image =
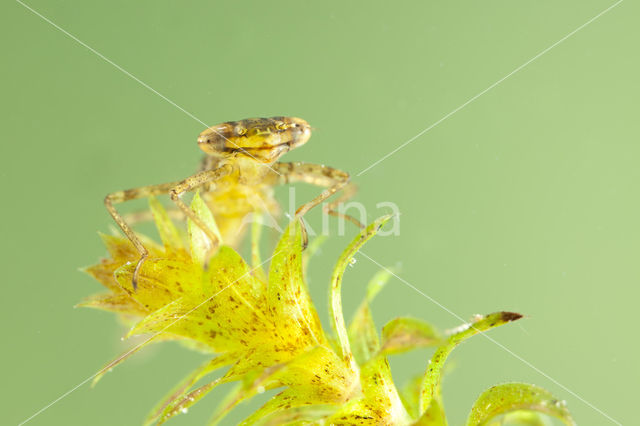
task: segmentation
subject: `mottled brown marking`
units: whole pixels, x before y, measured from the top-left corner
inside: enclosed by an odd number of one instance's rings
[[[140,257],[132,275],[132,283],[135,291],[141,268],[148,256],[148,251],[131,227],[117,211],[113,205],[135,199],[164,194],[168,195],[185,217],[190,219],[203,230],[212,243],[211,256],[219,246],[218,238],[180,198],[182,194],[200,188],[204,200],[212,210],[225,243],[236,247],[242,236],[238,229],[247,214],[258,211],[274,215],[277,211],[277,205],[271,189],[274,185],[292,182],[304,182],[327,188],[318,196],[298,209],[295,216],[302,216],[338,191],[343,190],[342,196],[326,206],[327,213],[344,218],[362,226],[355,218],[339,213],[336,208],[338,204],[355,194],[356,189],[345,172],[322,165],[303,163],[277,163],[278,159],[288,151],[306,143],[311,135],[311,128],[304,119],[278,116],[269,118],[254,118],[223,123],[203,131],[198,138],[198,145],[207,154],[201,163],[199,172],[183,180],[119,191],[106,195],[104,205],[114,220],[133,244]],[[262,207],[251,204],[251,199],[262,200]],[[304,237],[303,247],[307,242]]]
[[[522,314],[511,312],[502,312],[501,315],[502,320],[506,321],[508,322],[517,320],[522,318],[523,316]]]

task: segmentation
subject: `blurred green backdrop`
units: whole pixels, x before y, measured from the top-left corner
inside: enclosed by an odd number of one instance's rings
[[[640,379],[636,322],[640,280],[639,121],[640,74],[638,4],[627,0],[355,180],[371,219],[382,212],[374,205],[391,200],[401,208],[401,236],[374,239],[364,251],[383,265],[400,265],[400,276],[463,318],[504,309],[526,313],[530,319],[490,332],[493,338],[622,424],[638,419],[633,401]],[[208,124],[254,116],[297,115],[318,128],[309,144],[284,158],[327,164],[358,173],[614,3],[610,1],[374,2],[118,1],[100,2],[30,0],[30,6]],[[101,202],[104,195],[113,190],[183,178],[195,170],[201,155],[194,141],[203,126],[16,2],[2,3],[2,139],[1,149],[3,306],[2,313],[2,424],[17,424],[87,378],[131,344],[119,340],[124,331],[111,314],[72,306],[101,287],[76,269],[95,262],[105,253],[96,231],[108,231],[111,221]],[[138,424],[156,401],[203,357],[168,343],[145,351],[115,370],[94,389],[85,384],[34,418],[29,425]],[[567,401],[580,425],[613,424],[598,412],[488,340],[478,336],[455,352],[455,369],[446,379],[443,396],[453,424],[461,424],[478,393],[495,383],[516,380],[540,384]],[[396,279],[372,306],[379,325],[399,314],[425,318],[446,329],[460,321]],[[312,264],[310,285],[324,320],[329,270],[355,229],[349,236],[331,240]],[[344,291],[346,313],[350,316],[376,266],[362,258],[347,273]],[[425,368],[428,351],[392,359],[394,377],[401,383]],[[173,424],[202,424],[223,388]],[[266,397],[255,403],[238,407],[226,421],[233,425]]]

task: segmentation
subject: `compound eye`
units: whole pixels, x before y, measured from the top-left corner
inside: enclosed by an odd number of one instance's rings
[[[247,129],[243,127],[236,127],[235,131],[238,136],[242,136],[246,134],[247,133]]]

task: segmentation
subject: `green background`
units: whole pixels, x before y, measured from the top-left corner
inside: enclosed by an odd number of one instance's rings
[[[381,264],[399,266],[399,275],[460,317],[506,309],[525,313],[529,319],[491,332],[493,338],[621,423],[634,423],[640,370],[637,364],[637,310],[640,278],[639,123],[640,74],[638,4],[627,0],[355,180],[370,219],[384,212],[375,203],[393,200],[401,210],[401,235],[374,239],[364,251]],[[119,1],[99,2],[30,0],[29,5],[207,124],[256,116],[293,115],[305,118],[317,129],[310,142],[284,159],[324,163],[357,174],[613,4],[609,1],[537,1],[371,2]],[[108,231],[112,223],[101,202],[108,191],[183,178],[194,171],[201,157],[194,138],[205,127],[17,3],[9,0],[0,6],[2,55],[1,82],[2,281],[1,424],[17,424],[87,378],[131,344],[119,340],[125,331],[110,313],[72,308],[81,298],[99,291],[101,286],[76,269],[96,262],[105,252],[96,231]],[[94,390],[85,384],[32,420],[29,425],[136,424],[170,387],[200,362],[201,356],[171,343],[146,350],[112,372]],[[580,425],[614,424],[568,392],[485,338],[477,337],[454,352],[455,368],[445,381],[444,398],[453,425],[461,424],[478,393],[504,380],[538,383],[566,400]],[[414,315],[447,329],[461,321],[394,278],[372,306],[379,326],[397,315]],[[340,250],[356,231],[347,226],[349,236],[332,238],[312,264],[310,285],[325,325],[328,276]],[[345,277],[345,310],[350,316],[376,266],[361,256]],[[392,359],[393,374],[399,384],[425,368],[428,350]],[[222,388],[173,424],[201,424],[227,388]],[[268,396],[238,408],[225,420],[232,425]],[[311,197],[318,190],[303,189],[298,198]]]

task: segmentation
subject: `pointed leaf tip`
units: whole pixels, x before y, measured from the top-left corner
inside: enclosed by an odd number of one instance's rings
[[[471,323],[465,324],[450,332],[449,336],[445,343],[438,348],[431,359],[423,380],[421,390],[420,411],[422,415],[426,415],[430,406],[439,393],[442,368],[449,354],[463,341],[477,334],[522,318],[522,314],[511,312],[496,312],[494,313],[478,317]]]
[[[523,318],[523,315],[519,313],[511,312],[501,312],[502,316],[502,320],[505,322],[511,322]]]
[[[193,258],[198,260],[201,264],[206,265],[207,257],[212,254],[211,251],[214,247],[214,242],[211,241],[205,232],[195,223],[191,220],[188,220],[188,228],[190,247]],[[218,246],[223,244],[221,236],[213,215],[209,208],[199,195],[199,191],[195,193],[191,204],[191,208],[199,219],[212,231],[217,238]]]
[[[174,250],[182,248],[182,240],[177,229],[169,217],[168,213],[155,196],[149,196],[149,206],[151,211],[159,234],[162,242],[166,250]]]
[[[330,316],[332,320],[332,325],[338,337],[340,345],[340,354],[346,360],[348,360],[354,370],[357,371],[357,366],[351,349],[342,308],[341,291],[341,286],[344,273],[347,267],[351,263],[354,256],[367,241],[377,234],[380,229],[393,215],[385,215],[375,220],[359,233],[342,253],[337,262],[332,273],[330,295]]]

